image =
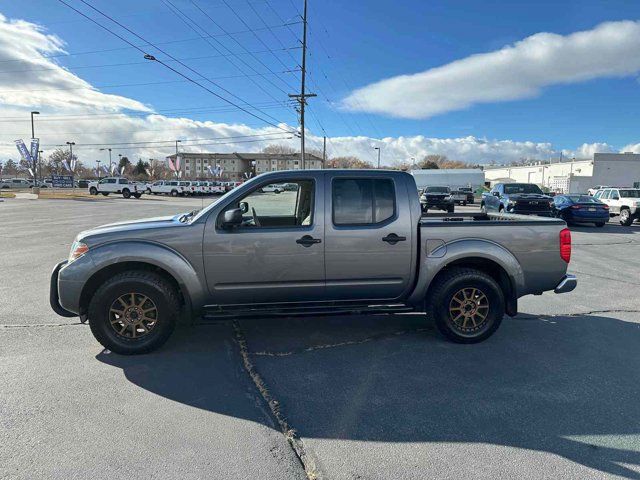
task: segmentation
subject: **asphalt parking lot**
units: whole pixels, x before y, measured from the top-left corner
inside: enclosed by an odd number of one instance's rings
[[[185,212],[213,200],[146,197],[136,201],[113,198],[97,201],[45,200],[7,200],[0,204],[0,408],[0,478],[184,478],[329,478],[333,479],[514,478],[640,478],[640,255],[640,224],[624,228],[613,220],[603,228],[573,227],[573,254],[570,271],[579,277],[579,288],[567,295],[547,294],[521,299],[519,316],[505,319],[498,333],[480,345],[457,345],[444,341],[425,318],[416,314],[239,320],[182,326],[163,349],[145,356],[123,357],[102,350],[85,324],[56,316],[48,306],[49,273],[54,264],[66,257],[75,234],[84,229],[115,221]],[[281,431],[281,421],[295,432],[293,446]],[[275,418],[265,398],[280,415]]]

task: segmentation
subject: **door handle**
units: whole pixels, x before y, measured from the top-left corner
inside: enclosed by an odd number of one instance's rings
[[[318,239],[314,238],[310,235],[305,235],[299,239],[296,240],[296,243],[301,245],[305,247],[309,247],[314,244],[321,243],[321,239]]]
[[[406,237],[404,236],[399,236],[394,233],[392,233],[382,238],[382,241],[386,242],[392,245],[394,245],[399,242],[402,241],[406,241]]]

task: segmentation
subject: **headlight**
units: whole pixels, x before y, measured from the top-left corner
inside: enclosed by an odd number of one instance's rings
[[[89,248],[85,243],[75,241],[72,245],[68,261],[70,263],[81,257],[89,251]]]
[[[513,206],[516,204],[516,201],[512,200],[509,200],[508,203],[508,205]]]

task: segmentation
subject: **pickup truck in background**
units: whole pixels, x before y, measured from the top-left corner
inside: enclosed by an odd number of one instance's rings
[[[423,213],[425,213],[430,209],[436,209],[450,213],[454,213],[455,203],[451,196],[451,192],[449,187],[435,186],[428,186],[420,193],[420,203]]]
[[[69,258],[56,265],[51,276],[50,301],[53,310],[63,316],[78,316],[89,323],[95,338],[108,350],[122,354],[144,353],[156,349],[168,339],[178,318],[263,316],[268,315],[425,312],[443,335],[455,342],[476,343],[491,337],[506,314],[515,316],[519,297],[551,291],[562,293],[574,290],[577,280],[566,272],[571,253],[571,237],[564,221],[558,219],[490,214],[464,214],[423,217],[413,176],[405,172],[377,170],[298,170],[263,174],[251,179],[204,209],[180,215],[106,225],[80,233],[72,244]],[[270,185],[296,185],[280,193],[263,193]]]
[[[553,199],[551,196],[545,195],[537,185],[525,183],[506,183],[508,184],[497,183],[490,192],[482,194],[481,209],[484,212],[497,212],[514,213],[524,215],[552,216]]]
[[[595,198],[609,206],[610,216],[619,216],[619,221],[622,226],[630,226],[634,220],[640,221],[640,189],[634,188],[605,188],[602,192],[598,191],[598,195]]]
[[[90,194],[93,195],[101,194],[107,196],[112,193],[122,194],[123,197],[127,199],[132,197],[139,199],[144,192],[143,187],[122,177],[106,177],[96,181],[92,181],[88,183],[88,189]]]

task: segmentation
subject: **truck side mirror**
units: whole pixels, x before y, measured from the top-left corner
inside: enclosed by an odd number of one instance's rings
[[[249,211],[249,207],[248,202],[241,202],[240,201],[239,206],[240,209],[243,214],[248,212]]]
[[[497,197],[500,197],[500,193],[497,191],[495,191],[491,193],[493,194],[493,195]]]
[[[242,224],[243,220],[242,212],[240,208],[231,209],[224,212],[222,227],[229,229],[236,227]]]

